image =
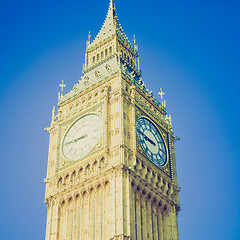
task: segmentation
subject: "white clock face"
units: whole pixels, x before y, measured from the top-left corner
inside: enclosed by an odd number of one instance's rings
[[[63,140],[62,147],[62,151],[64,156],[70,160],[78,160],[84,157],[95,147],[99,140],[102,134],[103,130],[102,121],[100,117],[98,115],[94,114],[91,114],[84,116],[78,120],[70,127],[65,136]]]

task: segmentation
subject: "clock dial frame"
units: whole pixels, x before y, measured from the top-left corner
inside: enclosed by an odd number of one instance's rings
[[[81,117],[72,124],[71,125],[68,129],[64,136],[62,143],[62,152],[63,156],[69,160],[74,161],[75,161],[79,160],[83,158],[91,152],[97,144],[103,133],[103,124],[102,120],[100,116],[94,113],[90,113],[92,114],[88,114]]]
[[[167,164],[168,158],[167,146],[160,132],[154,123],[147,118],[143,116],[142,116],[138,118],[136,127],[138,140],[142,148],[149,159],[156,165],[160,167],[162,167]]]

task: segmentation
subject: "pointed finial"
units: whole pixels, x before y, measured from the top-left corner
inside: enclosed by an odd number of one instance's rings
[[[171,115],[167,116],[166,116],[165,120],[167,121],[170,127],[172,127],[172,120]]]
[[[55,106],[53,106],[52,115],[52,119],[51,123],[53,123],[55,119]]]
[[[151,90],[148,94],[148,95],[150,98],[154,98],[152,91]]]
[[[137,52],[138,50],[138,45],[136,45],[136,38],[134,34],[134,48]]]
[[[172,125],[172,118],[170,114],[169,116],[169,123],[171,127]]]
[[[60,86],[62,93],[65,86],[66,87],[65,83],[64,85],[64,81],[63,79],[61,84],[59,84],[59,88]]]
[[[114,1],[116,0],[110,0],[110,6],[113,7],[114,7]]]
[[[88,39],[90,42],[91,35],[90,31],[89,30]]]
[[[61,95],[59,91],[58,96],[58,102],[62,101],[61,100]]]
[[[141,85],[140,85],[143,90],[145,90],[146,86],[143,82]]]
[[[55,106],[53,106],[52,112],[52,116],[56,115],[55,114]]]

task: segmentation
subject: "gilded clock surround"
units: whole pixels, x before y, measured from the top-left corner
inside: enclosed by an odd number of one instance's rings
[[[64,168],[66,166],[70,164],[74,163],[78,161],[84,161],[87,156],[77,160],[71,160],[64,156],[64,155],[62,152],[62,143],[64,139],[64,137],[67,133],[73,124],[81,118],[90,114],[95,114],[101,117],[101,119],[103,119],[102,104],[99,105],[94,107],[88,111],[86,111],[78,115],[77,115],[63,123],[61,129],[59,138],[61,139],[60,144],[58,155],[59,156],[58,161],[58,169]],[[104,139],[104,131],[103,129],[103,133],[98,142],[93,149],[89,152],[88,156],[93,154],[97,151],[99,151],[103,149]],[[71,110],[74,109],[72,106]]]
[[[140,116],[139,116],[137,120],[142,118],[146,119],[156,128],[160,135],[163,141],[164,146],[166,151],[166,159],[164,164],[160,165],[157,166],[160,168],[161,168],[165,166],[167,163],[168,165],[168,160],[169,156],[168,151],[168,147],[166,141],[167,138],[166,133],[164,134],[162,129],[153,122],[155,121],[152,121],[149,117],[142,115]],[[146,153],[143,149],[140,143],[138,138],[137,137],[138,141],[139,151],[142,153],[148,158]]]
[[[147,91],[143,83],[139,66],[137,48],[128,41],[117,19],[114,3],[110,0],[110,3],[107,16],[102,28],[93,42],[88,42],[82,79],[73,88],[68,94],[59,94],[58,113],[53,108],[51,126],[47,129],[50,134],[48,165],[46,181],[46,193],[45,200],[48,210],[46,236],[46,240],[77,240],[81,239],[106,240],[124,239],[133,240],[147,239],[178,240],[178,231],[177,216],[180,209],[178,194],[180,190],[177,183],[174,143],[177,139],[173,133],[171,123],[166,115],[166,109],[164,105],[156,100],[151,92]],[[83,116],[92,113],[99,115],[103,122],[103,134],[95,148],[86,156],[77,161],[71,161],[65,158],[61,152],[61,146],[64,136],[73,123]],[[136,129],[136,123],[139,116],[145,116],[157,127],[165,142],[167,149],[167,163],[161,167],[157,166],[151,162],[143,151],[137,138]]]
[[[167,159],[166,163],[162,166],[156,166],[157,167],[162,170],[165,174],[172,178],[172,181],[174,181],[174,176],[173,174],[171,157],[172,155],[170,154],[171,148],[171,144],[170,146],[171,141],[168,136],[169,132],[169,126],[168,128],[164,128],[160,121],[159,122],[155,122],[151,117],[151,116],[139,108],[137,108],[136,111],[136,122],[137,120],[137,119],[143,116],[153,123],[159,131],[162,137],[164,142],[167,149]],[[140,143],[136,137],[137,141],[137,148],[139,153],[147,159],[148,159],[147,156],[142,148]],[[175,141],[173,138],[172,141]],[[152,163],[154,166],[155,166],[154,164]]]

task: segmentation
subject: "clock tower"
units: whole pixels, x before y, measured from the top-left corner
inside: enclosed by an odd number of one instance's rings
[[[110,0],[108,12],[101,29],[93,41],[88,40],[83,69],[83,75],[70,92],[64,95],[59,93],[57,113],[53,108],[51,125],[47,129],[50,134],[50,140],[47,176],[45,180],[46,186],[47,221],[46,240],[131,240],[178,240],[178,229],[177,216],[180,209],[178,195],[179,189],[177,182],[174,143],[177,139],[172,132],[171,119],[167,114],[164,102],[158,102],[146,88],[139,69],[138,50],[134,40],[133,46],[124,33],[117,16],[114,1]],[[161,98],[164,93],[160,91]]]

